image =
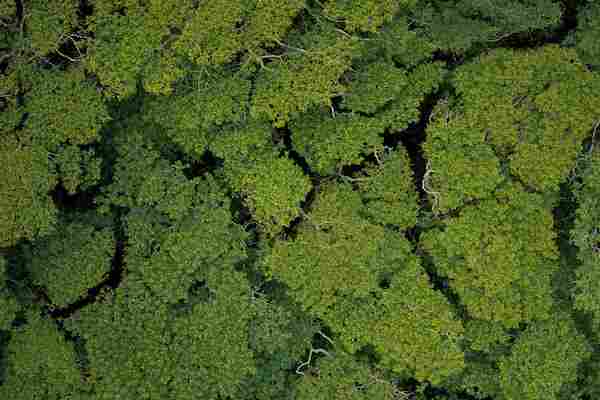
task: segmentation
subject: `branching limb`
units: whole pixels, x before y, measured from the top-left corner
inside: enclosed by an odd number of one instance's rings
[[[308,365],[309,365],[312,360],[312,355],[315,353],[320,353],[330,357],[331,355],[330,353],[323,349],[318,348],[318,349],[311,348],[309,354],[307,361],[306,361],[302,363],[297,367],[296,372],[298,374],[303,375],[305,374],[301,370]]]
[[[430,176],[433,171],[431,168],[430,162],[428,160],[426,167],[426,171],[423,178],[422,184],[422,188],[424,192],[433,197],[432,211],[437,214],[436,210],[439,206],[439,199],[440,193],[432,190],[428,187],[429,181]]]

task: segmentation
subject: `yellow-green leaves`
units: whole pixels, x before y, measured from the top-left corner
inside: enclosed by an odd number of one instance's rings
[[[373,345],[382,358],[382,364],[398,373],[410,374],[418,379],[436,382],[461,370],[463,365],[463,356],[457,343],[462,333],[462,325],[455,318],[447,301],[441,293],[433,291],[427,277],[418,260],[410,251],[410,245],[402,235],[369,222],[360,215],[361,198],[347,183],[325,186],[318,195],[311,212],[300,225],[298,235],[292,240],[276,242],[264,261],[268,274],[284,282],[290,289],[290,294],[306,310],[322,318],[339,336],[345,347],[352,353],[366,345]],[[384,290],[382,280],[390,280],[388,288]]]
[[[413,175],[407,151],[401,148],[392,152],[385,152],[378,156],[378,162],[366,168],[364,172],[353,179],[358,185],[364,202],[363,213],[372,222],[384,225],[393,225],[403,229],[407,229],[417,224],[418,202],[418,197],[414,186]]]
[[[454,80],[463,107],[464,117],[470,126],[479,131],[493,147],[496,153],[509,162],[510,171],[529,186],[541,191],[556,189],[572,167],[583,140],[587,135],[598,116],[600,97],[596,92],[600,82],[578,62],[575,51],[554,46],[547,46],[529,51],[497,50],[481,57],[475,62],[459,68]]]
[[[308,367],[304,369],[303,375],[299,380],[296,399],[301,400],[394,400],[394,388],[391,382],[384,379],[367,365],[361,363],[352,356],[340,350],[328,356],[323,357],[318,360],[315,367]]]
[[[501,384],[505,398],[509,400],[552,400],[557,399],[562,385],[573,382],[577,379],[577,368],[579,363],[589,357],[591,350],[583,335],[577,331],[569,314],[560,312],[555,314],[552,318],[546,321],[537,322],[529,326],[518,339],[512,349],[511,355],[501,360],[499,364]]]
[[[576,214],[575,223],[571,235],[572,242],[578,247],[577,257],[582,264],[577,267],[576,278],[576,284],[574,289],[575,307],[580,310],[591,313],[596,327],[600,327],[600,294],[597,289],[600,282],[600,163],[600,158],[596,152],[590,159],[581,176],[581,183],[576,189],[576,195],[579,205]]]
[[[472,206],[465,207],[458,217],[448,218],[445,231],[430,231],[423,234],[424,246],[433,257],[439,273],[448,277],[450,285],[460,297],[469,312],[474,318],[502,323],[508,328],[518,326],[519,322],[544,319],[548,317],[552,301],[551,279],[558,266],[558,253],[554,241],[553,221],[551,211],[541,196],[523,191],[518,186],[510,186],[496,192],[497,199],[484,200]]]
[[[323,29],[322,35],[312,34],[292,46],[286,46],[291,55],[273,62],[259,72],[256,83],[256,91],[251,103],[251,115],[258,118],[265,118],[273,122],[273,126],[282,127],[291,119],[315,106],[331,106],[331,97],[343,93],[343,87],[338,81],[341,75],[350,67],[353,54],[359,47],[357,40],[332,31],[328,27]]]
[[[328,18],[344,22],[345,28],[348,32],[358,31],[375,32],[383,23],[391,21],[395,13],[403,6],[416,3],[412,0],[397,1],[393,0],[355,0],[351,1],[339,0],[328,0],[324,2],[323,14]]]
[[[24,400],[47,398],[63,399],[78,398],[84,390],[88,389],[77,363],[77,357],[72,343],[67,342],[62,333],[58,331],[53,321],[40,317],[40,310],[35,308],[27,313],[27,325],[14,331],[11,339],[8,345],[7,364],[4,381],[0,388],[0,396],[5,399]]]
[[[174,44],[174,48],[180,53],[184,55],[197,64],[206,65],[218,65],[227,63],[241,50],[244,44],[240,30],[237,25],[242,22],[243,12],[243,0],[216,0],[208,2],[202,2],[194,12],[183,30],[181,35]]]
[[[367,154],[383,149],[383,138],[380,134],[385,130],[380,120],[352,114],[340,114],[334,117],[322,112],[306,114],[291,123],[292,141],[295,149],[305,157],[312,169],[322,175],[335,174],[343,165],[359,164]]]
[[[30,135],[23,134],[18,138],[11,134],[0,138],[0,164],[2,168],[0,174],[0,247],[12,246],[22,239],[30,240],[48,234],[53,230],[56,219],[56,209],[48,193],[56,185],[56,177],[50,173],[48,152],[33,144]]]
[[[427,137],[423,147],[427,163],[423,184],[423,188],[427,193],[432,204],[433,212],[442,213],[460,206],[466,202],[490,196],[492,192],[504,179],[501,174],[500,161],[496,156],[492,148],[487,142],[486,133],[471,125],[468,120],[451,109],[447,99],[443,99],[434,110],[427,129]]]
[[[31,132],[34,140],[50,149],[59,144],[67,142],[71,144],[87,144],[97,140],[100,129],[111,118],[100,94],[96,89],[91,81],[86,80],[84,73],[81,69],[75,69],[62,72],[57,70],[51,71],[32,71],[28,82],[31,86],[25,101],[25,110],[30,114],[24,127]]]
[[[28,39],[32,50],[36,56],[40,57],[57,50],[62,43],[73,39],[67,39],[77,23],[77,12],[78,2],[74,0],[57,0],[53,1],[37,0],[31,0],[25,3],[25,10],[27,14],[25,18],[25,25]]]
[[[402,95],[408,85],[408,81],[406,75],[406,71],[395,67],[393,63],[378,62],[367,65],[356,74],[348,86],[348,90],[343,99],[342,106],[354,112],[373,113],[386,104],[391,101]]]

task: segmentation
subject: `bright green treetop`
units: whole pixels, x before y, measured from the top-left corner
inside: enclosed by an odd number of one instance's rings
[[[360,362],[350,355],[340,350],[328,356],[319,359],[314,367],[310,366],[305,368],[302,376],[297,385],[297,400],[313,400],[367,400],[394,400],[394,388],[391,383],[381,377],[367,365]]]
[[[324,111],[306,114],[299,119],[294,121],[290,124],[293,146],[307,161],[313,170],[322,175],[335,174],[343,165],[359,164],[367,154],[383,149],[383,139],[381,135],[384,130],[381,122],[376,119],[364,117],[356,114],[338,114],[334,117]]]
[[[600,282],[600,158],[596,152],[590,159],[581,176],[581,182],[576,189],[576,195],[579,205],[571,235],[572,242],[578,247],[577,257],[581,263],[576,269],[576,282],[574,290],[575,305],[577,309],[591,313],[597,327],[600,327],[600,294],[597,289]]]
[[[354,179],[357,183],[364,203],[363,210],[365,216],[374,223],[397,226],[401,229],[407,229],[417,224],[418,204],[418,196],[414,186],[413,175],[407,151],[402,147],[395,151],[383,153],[383,156],[378,156],[378,163],[370,165]]]
[[[465,65],[459,68],[453,81],[463,107],[464,117],[468,124],[485,136],[498,155],[510,162],[509,171],[529,186],[539,190],[555,190],[571,169],[584,139],[599,115],[600,101],[598,90],[600,83],[577,59],[576,51],[555,46],[546,46],[537,50],[521,51],[502,49],[480,56],[476,62]]]
[[[287,55],[270,63],[258,73],[256,84],[256,91],[251,102],[251,115],[258,118],[268,119],[273,122],[274,126],[282,127],[291,119],[316,106],[331,106],[331,98],[342,93],[344,89],[339,80],[342,74],[350,68],[353,56],[357,55],[360,44],[358,39],[338,32],[329,24],[320,24],[310,32],[293,41],[285,46],[288,51]]]
[[[2,168],[0,174],[0,247],[12,246],[22,239],[31,239],[48,234],[54,229],[57,210],[48,193],[56,184],[56,176],[50,173],[48,153],[38,146],[32,145],[32,138],[28,135],[23,135],[17,138],[13,133],[6,136],[0,137],[0,164]]]
[[[551,208],[540,195],[525,192],[517,186],[512,185],[498,190],[494,199],[484,200],[474,205],[465,207],[458,216],[447,219],[445,231],[426,231],[423,236],[423,246],[433,257],[438,273],[449,278],[450,285],[457,293],[471,316],[478,319],[500,322],[507,327],[517,327],[520,322],[547,319],[552,303],[551,279],[558,266],[558,252],[556,247]]]
[[[557,313],[547,320],[534,323],[528,326],[515,343],[509,356],[499,362],[501,385],[504,393],[504,397],[508,400],[551,400],[558,399],[559,390],[563,384],[569,383],[577,380],[577,368],[580,362],[589,357],[591,349],[587,343],[584,336],[576,330],[573,322],[568,314],[562,313]]]
[[[78,366],[78,361],[73,344],[66,341],[63,333],[59,332],[54,322],[39,316],[40,310],[33,309],[28,312],[26,325],[14,330],[7,349],[7,368],[4,382],[0,387],[0,396],[5,399],[23,400],[44,399],[83,399],[85,391],[89,389]]]
[[[487,143],[485,135],[481,130],[471,125],[465,117],[454,112],[448,102],[448,98],[444,100],[436,106],[427,128],[427,138],[423,145],[424,153],[428,163],[423,185],[431,200],[434,212],[444,212],[458,207],[469,201],[489,197],[493,191],[504,179],[501,173],[500,161],[496,156],[491,145]]]

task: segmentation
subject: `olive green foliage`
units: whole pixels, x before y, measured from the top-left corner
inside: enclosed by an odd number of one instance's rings
[[[528,0],[524,1],[516,0],[505,1],[493,0],[487,1],[463,0],[432,0],[422,2],[415,13],[414,20],[420,27],[420,31],[431,40],[441,47],[457,51],[465,51],[475,44],[493,42],[515,33],[555,27],[560,23],[561,11],[559,2],[554,0]]]
[[[8,263],[4,257],[0,256],[0,331],[5,330],[9,330],[12,322],[18,309],[18,305],[15,299],[10,292],[7,286],[7,273]]]
[[[591,350],[583,335],[577,332],[573,323],[569,316],[562,313],[556,313],[552,318],[529,325],[514,344],[511,355],[501,360],[499,364],[501,384],[505,398],[509,400],[523,399],[527,400],[558,399],[558,394],[562,385],[574,381],[577,377],[577,367],[579,363],[589,357]]]
[[[31,84],[31,89],[28,93],[24,109],[30,114],[25,126],[31,132],[34,139],[39,143],[51,149],[55,146],[67,142],[71,144],[88,144],[98,139],[99,132],[104,123],[110,120],[107,108],[92,82],[85,79],[84,72],[80,69],[73,69],[65,72],[53,71],[33,71],[23,78]]]
[[[101,158],[97,157],[93,149],[87,150],[81,150],[77,145],[66,145],[60,147],[55,156],[49,155],[55,165],[56,173],[62,184],[69,194],[74,194],[80,191],[85,191],[98,184],[101,178]]]
[[[56,51],[61,43],[66,41],[77,22],[77,2],[73,0],[45,1],[43,0],[28,0],[24,5],[28,16],[26,23],[27,39],[31,42],[29,45],[38,56],[42,56],[52,51]]]
[[[342,74],[350,68],[353,56],[357,54],[360,44],[357,38],[353,38],[333,30],[331,26],[325,24],[319,25],[300,39],[286,46],[289,52],[287,56],[272,62],[267,68],[263,68],[258,74],[256,82],[256,92],[251,101],[251,115],[258,118],[265,118],[272,121],[274,126],[282,127],[291,119],[315,106],[331,106],[331,98],[342,93],[344,89],[339,80]]]
[[[378,376],[377,372],[373,371],[366,365],[360,363],[349,354],[339,351],[332,355],[319,359],[314,367],[307,368],[299,382],[296,399],[301,400],[309,399],[322,400],[328,399],[337,400],[359,400],[363,399],[376,400],[394,400],[394,388],[392,384]]]
[[[409,82],[406,75],[406,71],[395,67],[393,63],[385,62],[378,62],[367,65],[358,72],[352,81],[348,88],[348,94],[344,96],[342,106],[354,112],[373,113],[391,101],[401,96]]]
[[[590,313],[595,321],[596,326],[600,326],[600,295],[597,289],[600,278],[599,268],[600,264],[600,159],[596,152],[590,159],[581,176],[581,181],[577,186],[576,196],[578,201],[578,205],[574,226],[571,232],[571,239],[578,249],[577,257],[581,264],[577,267],[574,294],[576,308]]]
[[[558,266],[558,250],[554,242],[555,236],[551,209],[542,196],[525,192],[515,184],[498,190],[495,194],[496,198],[482,201],[475,205],[465,207],[457,217],[447,218],[444,231],[433,230],[424,233],[423,246],[433,257],[438,273],[449,278],[450,284],[459,296],[471,316],[478,319],[501,323],[508,328],[517,327],[520,322],[547,319],[552,305],[552,294],[551,279]]]
[[[316,314],[331,326],[352,353],[367,345],[373,345],[382,356],[382,364],[400,373],[414,374],[418,379],[436,381],[461,370],[463,362],[458,343],[463,326],[455,319],[446,299],[439,293],[433,291],[416,257],[411,254],[408,242],[400,235],[364,220],[360,214],[361,197],[349,185],[340,184],[327,186],[319,193],[312,211],[301,224],[295,240],[277,242],[264,261],[267,272],[288,285],[292,296],[303,308]],[[380,286],[380,281],[392,274],[391,289],[383,290]],[[412,335],[410,340],[400,339]]]
[[[106,293],[94,303],[82,309],[64,323],[67,329],[85,340],[86,361],[86,372],[95,398],[104,399],[123,397],[127,398],[166,399],[168,390],[167,383],[171,376],[174,363],[173,355],[166,348],[170,340],[168,326],[168,307],[158,301],[138,280],[126,279],[114,293]]]
[[[581,7],[577,15],[578,26],[575,35],[575,43],[578,54],[583,63],[595,66],[600,65],[600,42],[596,39],[600,33],[600,25],[599,21],[600,13],[600,4],[596,2],[589,2],[585,7]]]
[[[204,3],[194,11],[189,21],[183,30],[181,35],[174,44],[176,51],[184,55],[197,64],[204,65],[211,64],[215,65],[224,64],[232,60],[235,54],[241,50],[243,45],[241,32],[235,29],[237,23],[241,22],[244,12],[242,0],[216,0]]]
[[[305,353],[311,346],[312,337],[319,331],[319,324],[309,315],[298,311],[296,307],[288,302],[282,304],[267,298],[259,293],[252,293],[256,312],[249,325],[249,345],[255,355],[256,361],[256,374],[247,379],[242,390],[250,397],[259,400],[269,400],[274,398],[291,399],[295,397],[293,388],[286,384],[287,372],[296,367],[298,360],[302,359]]]
[[[391,129],[392,132],[400,132],[408,127],[410,123],[416,122],[419,117],[419,108],[425,97],[429,94],[437,90],[445,74],[443,64],[438,61],[433,63],[423,63],[416,67],[408,74],[407,85],[402,88],[402,95],[391,102],[387,108],[386,106],[378,116],[385,123],[385,127]]]
[[[230,199],[225,197],[210,176],[188,179],[183,172],[184,165],[180,163],[171,164],[161,156],[151,143],[145,140],[140,132],[132,131],[121,131],[120,156],[116,163],[116,173],[101,202],[105,210],[108,205],[126,207],[131,210],[125,217],[129,245],[125,259],[129,273],[141,279],[153,292],[156,297],[170,304],[186,298],[188,289],[195,280],[201,279],[203,271],[215,264],[232,264],[244,257],[244,241],[246,233],[231,221]]]
[[[216,70],[203,74],[199,74],[193,81],[191,91],[174,99],[167,97],[149,100],[144,113],[147,120],[157,124],[166,129],[170,137],[187,153],[198,157],[203,154],[212,138],[220,132],[220,128],[224,129],[232,124],[240,124],[245,121],[250,91],[251,82],[241,74],[232,74],[222,70]]]
[[[172,352],[177,361],[174,377],[172,383],[173,396],[177,399],[194,399],[198,396],[208,399],[215,399],[227,396],[236,396],[243,378],[256,372],[253,354],[248,347],[248,334],[249,324],[254,312],[254,306],[250,302],[250,288],[248,282],[242,273],[221,266],[220,270],[215,268],[206,276],[206,285],[210,293],[208,301],[195,304],[188,314],[176,319],[173,324],[173,328],[176,333],[172,343],[173,348]]]
[[[278,150],[272,146],[271,133],[272,129],[268,124],[251,122],[247,126],[224,133],[215,139],[210,148],[218,156],[224,158],[224,174],[227,181],[235,191],[242,194],[246,203],[256,220],[267,234],[271,235],[276,233],[286,226],[301,213],[300,204],[305,198],[312,186],[309,179],[298,165],[284,154],[280,155]]]
[[[51,399],[81,399],[88,388],[85,382],[81,371],[78,367],[76,354],[72,343],[67,342],[63,334],[59,332],[54,322],[40,316],[38,311],[32,310],[27,313],[28,325],[14,330],[7,349],[8,365],[4,382],[0,387],[0,396],[6,399],[25,400],[46,398]]]
[[[583,142],[598,117],[599,98],[595,90],[600,81],[580,64],[574,51],[553,46],[547,46],[538,50],[519,52],[503,49],[482,56],[475,62],[460,67],[453,78],[458,96],[445,99],[434,111],[433,121],[428,128],[428,136],[424,148],[430,164],[425,184],[436,211],[444,212],[476,199],[486,198],[510,174],[538,191],[555,191],[571,170]]]
[[[31,239],[45,235],[51,232],[54,228],[57,210],[48,193],[56,184],[56,176],[50,172],[50,166],[46,151],[32,144],[31,136],[24,134],[18,138],[12,134],[0,138],[0,164],[2,168],[0,174],[0,247],[6,247],[14,245],[21,239]]]
[[[30,251],[30,262],[29,269],[34,283],[45,288],[48,296],[55,306],[65,306],[86,294],[87,290],[99,284],[110,270],[115,244],[111,227],[107,227],[98,229],[91,225],[76,222],[60,225],[56,233],[36,242]],[[69,281],[69,285],[64,285],[65,281]]]
[[[374,32],[385,22],[389,22],[401,6],[413,5],[414,1],[400,1],[386,0],[380,1],[374,0],[358,1],[330,0],[324,2],[323,13],[325,17],[339,21],[343,21],[346,30],[350,32],[357,30],[370,32]]]
[[[290,126],[294,148],[305,158],[312,169],[321,175],[329,175],[338,172],[340,168],[346,165],[359,164],[370,153],[383,150],[383,139],[382,135],[384,130],[381,121],[349,113],[339,114],[334,117],[324,110],[304,115],[299,119],[292,122]]]
[[[443,400],[592,400],[600,397],[600,274],[600,166],[597,152],[600,123],[600,78],[598,74],[598,5],[596,1],[500,0],[0,0],[0,398],[39,400],[302,400],[306,399]]]
[[[377,162],[367,168],[355,178],[351,179],[357,182],[364,205],[364,215],[373,222],[384,225],[393,225],[403,229],[407,229],[416,225],[419,206],[417,193],[414,187],[413,174],[408,154],[405,149],[401,148],[395,151],[388,151],[377,157]]]
[[[425,156],[429,164],[423,184],[424,188],[432,200],[434,212],[444,212],[457,208],[467,202],[488,197],[503,180],[500,161],[496,155],[492,146],[486,142],[485,136],[480,129],[473,127],[465,117],[454,113],[447,99],[443,99],[434,110],[427,129],[427,138],[423,146]]]

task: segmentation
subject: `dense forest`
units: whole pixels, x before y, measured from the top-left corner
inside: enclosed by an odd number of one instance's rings
[[[563,0],[0,0],[0,400],[599,400],[600,391],[600,1]]]

